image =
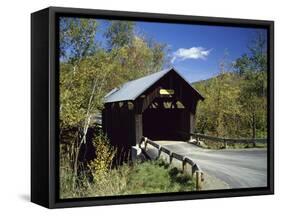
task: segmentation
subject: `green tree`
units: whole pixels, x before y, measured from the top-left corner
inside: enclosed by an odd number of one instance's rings
[[[208,80],[195,83],[195,87],[205,96],[205,101],[199,103],[197,111],[196,130],[199,132],[217,136],[234,137],[265,137],[267,129],[267,66],[266,43],[265,35],[261,34],[257,34],[253,41],[249,44],[249,51],[236,60],[234,65],[227,63],[225,56],[220,64],[220,71],[219,75]]]
[[[84,58],[80,60],[78,65],[76,65],[76,71],[73,70],[73,65],[65,63],[61,64],[60,81],[60,128],[62,133],[69,128],[75,128],[83,134],[78,140],[78,145],[76,141],[72,143],[74,151],[74,159],[73,163],[74,171],[74,179],[76,179],[78,167],[78,158],[80,150],[83,144],[86,144],[86,136],[91,125],[93,117],[103,108],[102,99],[105,94],[105,89],[106,82],[112,71],[110,58],[107,53],[101,50],[96,52],[95,55]],[[76,184],[74,180],[72,184]]]
[[[74,170],[73,181],[73,189],[75,186],[75,179],[77,178],[78,160],[78,156],[82,145],[86,143],[86,136],[96,114],[100,113],[103,107],[103,99],[106,93],[112,89],[119,86],[128,81],[156,71],[161,68],[163,63],[165,46],[156,42],[151,45],[144,39],[134,34],[132,22],[112,22],[106,31],[110,49],[106,49],[95,42],[96,33],[101,30],[98,26],[98,22],[93,19],[67,18],[62,18],[60,25],[60,123],[61,135],[65,135],[69,129],[76,129],[76,138],[72,136],[71,150],[72,154],[72,166]]]
[[[131,21],[119,21],[115,20],[117,21],[111,21],[109,26],[107,30],[104,35],[107,40],[107,42],[109,50],[116,48],[119,48],[130,45],[134,36],[134,29],[135,23]]]
[[[242,106],[243,111],[243,116],[247,123],[251,129],[251,133],[250,133],[253,138],[256,138],[257,134],[257,128],[264,135],[266,135],[267,123],[267,70],[267,54],[266,35],[259,32],[249,46],[249,53],[245,54],[240,58],[236,62],[235,69],[241,76],[243,80],[241,83],[241,89],[240,102]]]
[[[196,124],[196,128],[197,132],[204,133],[216,136],[227,136],[234,137],[238,136],[239,132],[237,131],[241,130],[241,125],[237,124],[237,122],[241,117],[240,106],[237,102],[239,98],[240,91],[239,86],[239,78],[233,73],[226,72],[206,81],[195,84],[195,87],[204,95],[205,99],[203,102],[199,102],[197,110]]]
[[[94,53],[96,48],[95,37],[98,25],[96,20],[92,19],[72,18],[66,17],[62,17],[59,22],[60,34],[60,59],[66,61],[71,62],[79,60],[86,56]]]

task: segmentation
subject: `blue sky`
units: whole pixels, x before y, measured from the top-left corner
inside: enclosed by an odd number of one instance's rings
[[[196,25],[171,24],[153,23],[143,23],[137,23],[137,27],[160,42],[168,44],[171,48],[174,61],[172,63],[188,80],[192,82],[206,79],[215,75],[219,72],[219,64],[227,52],[227,61],[232,62],[243,54],[248,52],[248,46],[251,41],[256,35],[258,31],[266,31],[261,29],[216,26]]]
[[[227,51],[227,61],[232,62],[243,54],[248,52],[248,45],[255,37],[258,31],[266,33],[265,29],[250,28],[234,27],[214,26],[201,25],[181,24],[153,23],[152,22],[136,22],[135,31],[152,38],[159,42],[164,43],[169,47],[173,66],[179,71],[191,82],[207,79],[216,75],[219,71],[219,63],[224,57]],[[102,31],[97,34],[97,40],[102,41],[104,40]],[[103,21],[100,21],[100,29],[104,29],[107,27],[107,23]]]

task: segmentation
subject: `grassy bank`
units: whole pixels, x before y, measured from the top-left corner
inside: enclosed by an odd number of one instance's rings
[[[89,177],[86,172],[80,175],[78,179],[73,179],[72,169],[69,168],[64,161],[61,161],[60,178],[60,197],[65,199],[66,198],[91,197],[100,196],[139,194],[160,193],[170,192],[189,191],[195,190],[195,185],[190,176],[183,174],[176,168],[169,167],[165,162],[159,160],[157,161],[153,161],[139,162],[132,165],[125,164],[114,169],[110,169],[100,181],[95,181]],[[73,188],[73,181],[77,182]]]

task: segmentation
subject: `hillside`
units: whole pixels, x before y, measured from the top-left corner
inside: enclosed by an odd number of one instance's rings
[[[196,132],[218,136],[227,137],[254,137],[252,136],[261,137],[266,136],[266,129],[267,131],[266,122],[267,104],[265,95],[255,94],[255,92],[248,92],[250,87],[255,84],[252,80],[233,72],[223,73],[215,77],[209,79],[196,82],[192,84],[205,98],[204,102],[199,102],[196,121]],[[257,109],[257,104],[260,109]]]

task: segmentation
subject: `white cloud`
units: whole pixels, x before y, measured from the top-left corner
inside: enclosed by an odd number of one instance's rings
[[[211,50],[211,49],[208,50],[202,47],[193,47],[189,48],[180,48],[175,52],[173,53],[173,57],[171,61],[172,63],[176,60],[180,60],[182,61],[188,59],[206,59],[206,57],[210,54]]]

